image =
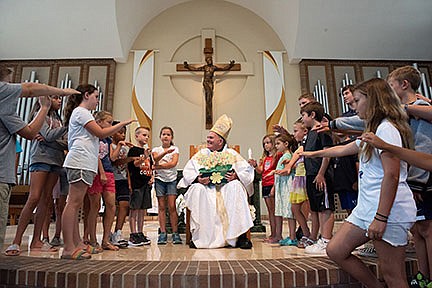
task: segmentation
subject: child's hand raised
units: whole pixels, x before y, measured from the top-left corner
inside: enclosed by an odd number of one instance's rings
[[[123,120],[120,124],[123,126],[126,126],[132,123],[137,122],[139,121],[135,119],[129,119],[124,121]]]
[[[310,152],[304,151],[303,152],[299,152],[299,153],[300,156],[304,156],[306,158],[314,158],[315,156],[314,157],[314,152]]]
[[[360,139],[362,141],[367,143],[379,149],[385,149],[387,143],[373,133],[371,132],[369,132],[365,133],[357,138]]]
[[[253,167],[256,168],[257,166],[257,161],[254,159],[248,159],[248,163]]]
[[[310,130],[315,131],[317,131],[319,133],[324,132],[328,132],[332,130],[329,127],[329,122],[321,122],[321,123],[317,125],[313,128]]]

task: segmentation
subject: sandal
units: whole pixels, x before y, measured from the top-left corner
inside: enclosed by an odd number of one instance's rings
[[[89,244],[85,246],[85,248],[81,249],[85,252],[89,254],[98,254],[102,252],[103,251],[99,248],[101,247],[95,246],[93,246]]]
[[[42,246],[40,247],[38,247],[30,248],[31,251],[49,252],[50,252],[54,253],[59,251],[59,249],[58,248],[51,245],[47,242],[44,242]]]
[[[91,255],[79,248],[78,248],[70,255],[61,255],[61,259],[76,260],[80,260],[91,259]]]
[[[102,248],[103,250],[118,251],[119,249],[119,247],[115,246],[109,242],[104,242],[106,243],[102,243]]]
[[[8,247],[5,251],[4,254],[7,256],[19,256],[21,252],[20,249],[19,245],[15,244],[13,244],[9,246]]]

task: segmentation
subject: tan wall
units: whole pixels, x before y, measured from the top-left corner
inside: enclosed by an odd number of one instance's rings
[[[216,33],[216,50],[214,58],[216,62],[226,62],[232,59],[253,64],[253,76],[221,76],[216,84],[213,107],[214,119],[225,113],[233,119],[234,123],[228,142],[240,145],[242,156],[247,157],[247,148],[252,148],[254,157],[258,158],[262,152],[261,140],[265,132],[265,116],[262,67],[262,54],[257,50],[269,50],[282,51],[286,50],[273,30],[257,15],[246,9],[228,2],[216,1],[197,1],[184,3],[173,7],[161,13],[145,26],[136,40],[132,49],[138,50],[153,49],[159,50],[155,57],[155,71],[153,121],[153,133],[152,140],[153,146],[160,145],[158,134],[161,127],[167,125],[174,129],[176,145],[180,147],[180,161],[178,167],[182,168],[189,157],[189,145],[203,143],[207,134],[204,121],[204,97],[202,91],[201,77],[191,77],[187,71],[183,77],[162,76],[162,70],[168,62],[182,63],[185,59],[191,62],[202,62],[201,29],[206,28],[214,29]],[[126,63],[117,65],[114,103],[114,114],[117,119],[124,119],[130,117],[130,102],[131,96],[133,61],[132,51]],[[285,83],[287,99],[289,129],[298,116],[297,98],[300,93],[300,85],[298,65],[289,65],[286,53],[284,57],[285,73]]]

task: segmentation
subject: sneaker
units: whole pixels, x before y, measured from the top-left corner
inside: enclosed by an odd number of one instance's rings
[[[128,244],[132,246],[140,246],[144,245],[144,244],[140,238],[138,234],[139,233],[131,233],[130,236]]]
[[[167,242],[167,233],[165,232],[160,232],[157,243],[159,245],[165,245]]]
[[[111,234],[110,237],[110,242],[114,245],[120,248],[127,248],[129,242],[122,238],[121,230],[117,230],[117,231]]]
[[[297,247],[299,248],[303,248],[314,245],[315,243],[314,241],[309,238],[305,236],[301,236],[303,237],[298,241]]]
[[[363,248],[358,250],[357,255],[365,257],[371,257],[376,258],[378,257],[375,249],[374,246],[366,246]]]
[[[63,246],[64,244],[62,240],[58,237],[54,237],[50,243],[49,243],[50,245],[55,247],[58,246]]]
[[[279,244],[282,246],[297,246],[298,243],[297,239],[295,239],[293,240],[288,237],[286,239],[282,240],[281,239],[282,243]]]
[[[325,242],[321,237],[316,243],[310,246],[305,247],[305,254],[323,255],[327,255],[326,253],[326,249],[328,242]]]
[[[410,284],[409,284],[411,288],[425,288],[429,287],[429,285],[427,285],[432,283],[432,282],[429,282],[421,272],[418,272],[413,278],[410,282]]]
[[[44,238],[43,237],[42,242],[45,243],[49,244],[50,240],[49,242],[49,238]]]
[[[182,244],[182,240],[178,232],[176,232],[172,234],[172,240],[173,244]]]
[[[139,239],[140,237],[141,242],[145,245],[149,245],[151,244],[151,240],[144,235],[143,232],[139,232],[138,234],[137,232]]]

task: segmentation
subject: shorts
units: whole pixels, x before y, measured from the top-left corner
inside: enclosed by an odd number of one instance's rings
[[[60,174],[62,169],[63,169],[61,166],[48,164],[44,163],[34,163],[30,165],[29,170],[31,172],[42,172],[55,173]]]
[[[346,191],[338,191],[337,194],[339,195],[339,199],[341,204],[341,208],[347,210],[352,210],[356,207],[357,203],[358,196],[358,192],[354,191],[350,191],[344,190]]]
[[[408,233],[410,229],[414,223],[412,222],[400,222],[394,223],[390,222],[386,224],[386,229],[382,238],[382,240],[395,247],[407,245],[408,241]],[[348,217],[345,221],[346,221],[354,225],[367,232],[368,228],[371,223],[370,221],[362,220],[352,213]]]
[[[422,201],[416,201],[417,211],[416,221],[428,220],[432,220],[432,194],[430,191],[429,191],[418,193],[421,195]]]
[[[97,174],[91,187],[89,187],[88,192],[89,194],[94,195],[100,194],[104,192],[116,193],[115,192],[115,185],[114,174],[111,172],[105,172],[105,173],[107,180],[105,184],[102,184],[101,180],[100,179],[100,174]]]
[[[129,202],[130,200],[130,192],[128,182],[128,180],[116,180],[115,182],[116,200],[118,202],[122,201],[126,201]]]
[[[131,210],[139,210],[148,209],[152,208],[151,190],[151,186],[147,184],[139,188],[137,188],[133,189],[132,194],[131,192],[129,206]]]
[[[273,187],[274,186],[263,186],[262,189],[262,197],[265,198],[270,198],[270,194],[271,190]]]
[[[170,195],[174,195],[177,196],[177,191],[176,184],[177,186],[176,180],[171,182],[165,182],[161,180],[157,179],[155,179],[155,185],[156,195],[157,197],[161,197]]]
[[[61,197],[62,196],[67,196],[69,191],[69,184],[68,182],[65,168],[62,168],[59,175],[59,178],[56,184],[53,189],[53,199],[56,199]]]
[[[85,183],[86,185],[91,186],[93,182],[96,175],[96,173],[92,171],[88,170],[77,169],[71,168],[66,168],[68,183],[71,184],[81,181]]]
[[[332,182],[329,177],[325,177],[327,190],[322,191],[318,190],[313,182],[316,176],[317,175],[306,175],[306,189],[309,200],[311,212],[322,212],[328,210],[335,211],[334,198],[334,194]]]

